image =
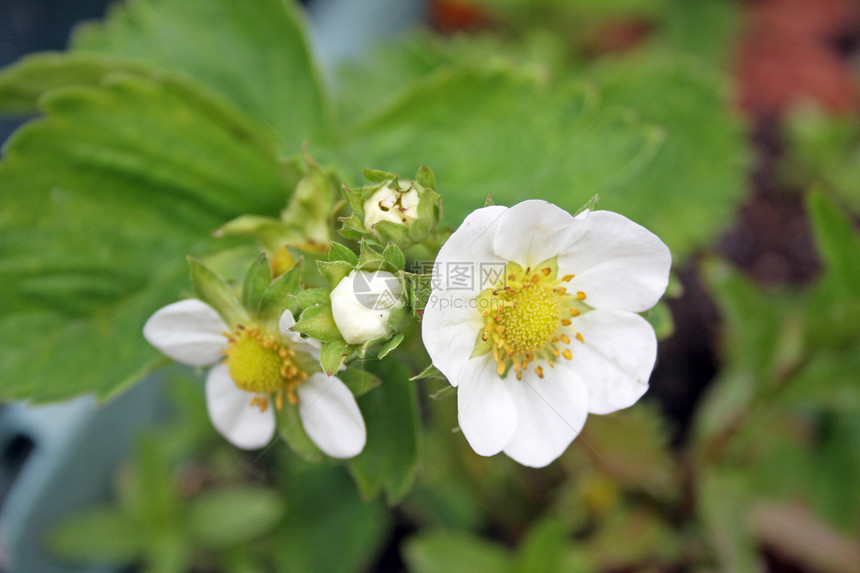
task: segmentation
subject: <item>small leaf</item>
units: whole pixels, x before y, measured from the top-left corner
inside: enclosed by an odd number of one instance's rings
[[[509,573],[513,571],[512,563],[513,559],[509,552],[502,546],[480,538],[466,532],[437,531],[414,536],[405,543],[404,556],[411,572],[416,573]]]
[[[320,353],[320,362],[326,374],[330,376],[337,373],[346,358],[352,354],[352,348],[342,340],[334,340],[324,344]]]
[[[215,549],[252,541],[271,530],[282,517],[284,509],[281,497],[277,492],[249,486],[226,487],[205,491],[191,500],[187,511],[186,522],[189,534],[203,547]]]
[[[141,555],[145,538],[136,523],[127,515],[111,507],[93,507],[64,518],[48,530],[48,546],[51,553],[65,560],[83,562],[97,561],[121,564],[133,561]]]
[[[201,300],[209,305],[217,311],[228,325],[233,328],[240,324],[247,323],[249,318],[246,312],[233,292],[225,282],[200,261],[189,257],[188,261],[191,272],[191,282],[195,295]]]
[[[563,554],[567,547],[566,533],[563,525],[557,518],[547,517],[539,521],[530,528],[519,548],[516,561],[516,572],[521,573],[555,573],[562,570]]]
[[[263,294],[272,281],[271,272],[266,254],[263,253],[251,264],[247,271],[243,282],[242,291],[242,303],[245,309],[257,309],[260,300]]]
[[[833,277],[839,291],[852,298],[860,299],[860,264],[858,264],[858,252],[860,252],[860,239],[850,219],[836,204],[833,199],[819,189],[810,193],[808,197],[808,208],[811,215],[818,247],[827,268],[828,275]]]
[[[599,194],[596,194],[590,199],[575,212],[575,215],[579,215],[581,213],[585,211],[591,211],[595,210],[598,204],[599,200]]]
[[[322,306],[307,307],[302,313],[298,321],[293,327],[294,331],[307,335],[323,342],[342,340],[342,337],[333,318],[331,306]]]
[[[493,199],[491,194],[487,194],[486,198],[484,202],[484,207],[495,206],[495,203]]]

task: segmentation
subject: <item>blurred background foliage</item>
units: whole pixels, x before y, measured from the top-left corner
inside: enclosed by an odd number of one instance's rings
[[[181,373],[165,385],[176,411],[170,426],[141,435],[133,457],[117,476],[114,503],[87,509],[58,524],[47,540],[52,552],[69,561],[135,563],[154,571],[377,571],[454,572],[789,571],[847,573],[860,569],[860,240],[860,128],[856,68],[860,13],[853,2],[773,0],[437,0],[429,5],[426,26],[324,76],[309,53],[302,9],[291,1],[185,0],[130,0],[115,6],[104,20],[77,28],[67,52],[31,56],[0,72],[0,112],[37,116],[7,142],[0,165],[0,394],[6,400],[56,401],[91,392],[109,399],[161,363],[139,334],[146,317],[189,290],[185,257],[242,252],[250,246],[239,238],[211,240],[211,232],[242,213],[276,216],[302,175],[301,149],[354,186],[365,166],[409,174],[421,163],[434,168],[448,223],[455,226],[490,194],[498,205],[542,197],[573,211],[599,193],[599,207],[618,211],[657,233],[672,249],[676,274],[667,304],[651,316],[663,338],[649,396],[630,410],[592,418],[564,457],[545,470],[524,469],[504,457],[478,458],[457,432],[455,394],[443,380],[405,381],[429,363],[420,345],[406,348],[399,363],[371,367],[384,383],[360,399],[370,435],[367,452],[350,464],[309,463],[279,447],[248,455],[228,447],[211,431],[197,383]]]

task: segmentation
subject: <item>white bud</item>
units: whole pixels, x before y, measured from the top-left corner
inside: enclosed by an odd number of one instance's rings
[[[417,190],[413,188],[406,190],[394,189],[386,185],[380,188],[363,203],[365,225],[372,226],[382,221],[388,221],[399,224],[407,225],[418,218],[418,210],[419,198]]]
[[[388,323],[391,311],[403,305],[403,289],[397,277],[393,273],[382,271],[352,271],[347,277],[343,278],[331,292],[330,297],[334,321],[340,333],[348,344],[361,344],[372,339],[390,334]]]

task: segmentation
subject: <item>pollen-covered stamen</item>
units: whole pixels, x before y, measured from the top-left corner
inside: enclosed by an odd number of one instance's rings
[[[297,361],[296,352],[290,348],[282,344],[273,336],[263,334],[257,327],[247,328],[240,325],[235,331],[227,333],[228,347],[223,351],[226,356],[225,361],[234,384],[240,389],[256,395],[250,402],[251,406],[259,408],[261,412],[265,412],[273,395],[276,409],[282,408],[284,396],[292,404],[296,403],[295,389],[297,385],[308,378],[308,374]]]
[[[487,289],[479,295],[478,302],[484,324],[476,342],[473,357],[492,353],[498,375],[503,376],[513,369],[519,381],[531,366],[538,377],[544,378],[543,360],[551,369],[559,358],[572,359],[572,351],[565,346],[571,344],[572,337],[584,343],[582,335],[576,331],[572,319],[589,309],[583,302],[586,293],[580,291],[570,292],[565,284],[574,279],[572,273],[559,279],[556,259],[551,259],[534,267],[523,268],[513,263],[508,264],[504,275],[504,282]]]

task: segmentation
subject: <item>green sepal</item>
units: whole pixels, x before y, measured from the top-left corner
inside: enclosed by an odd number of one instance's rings
[[[369,168],[365,168],[363,172],[364,177],[369,181],[373,183],[383,183],[391,180],[396,178],[395,174]]]
[[[414,317],[421,317],[430,297],[432,289],[431,280],[431,275],[427,274],[405,274],[409,304]]]
[[[299,291],[295,298],[300,306],[305,309],[308,308],[321,305],[330,305],[330,293],[329,289],[323,288],[312,288]]]
[[[394,243],[389,243],[383,251],[382,256],[384,260],[397,270],[403,270],[405,263],[405,257],[401,249]]]
[[[365,370],[363,368],[359,369],[354,366],[337,373],[337,377],[343,381],[346,386],[350,389],[354,396],[358,397],[363,395],[374,388],[380,385],[381,379],[372,373]]]
[[[320,273],[332,289],[334,288],[356,268],[353,265],[345,261],[338,260],[336,261],[317,261],[317,266]]]
[[[377,358],[381,360],[401,344],[405,337],[403,333],[398,333],[388,341],[383,344],[379,349],[377,354]]]
[[[323,344],[320,354],[320,363],[326,374],[330,376],[337,374],[345,359],[350,356],[353,352],[350,346],[342,340],[333,340]]]
[[[485,207],[494,206],[496,205],[495,201],[493,200],[491,195],[489,193],[486,198],[483,206]]]
[[[595,194],[583,205],[575,212],[574,216],[578,215],[586,210],[591,211],[595,210],[598,204],[599,200],[599,194]]]
[[[338,330],[333,318],[331,305],[320,305],[306,308],[302,313],[297,323],[293,326],[293,330],[324,342],[342,340],[342,336]]]
[[[378,221],[373,227],[370,237],[376,241],[382,242],[391,241],[401,244],[407,244],[411,242],[409,229],[419,221],[413,221],[409,226],[389,221]]]
[[[331,262],[338,261],[343,261],[349,263],[354,266],[358,264],[358,257],[346,246],[336,242],[331,242],[329,246],[329,251],[327,260]]]
[[[272,329],[276,327],[281,315],[285,310],[289,310],[295,316],[299,309],[299,302],[294,295],[299,291],[303,260],[301,257],[290,270],[271,281],[259,300],[256,313],[260,320]]]
[[[215,237],[240,236],[253,237],[269,251],[273,251],[289,241],[289,233],[282,221],[271,217],[249,214],[245,214],[235,218],[222,225],[214,234]]]
[[[436,181],[434,172],[430,168],[426,166],[421,166],[416,175],[416,180],[419,184],[425,188],[435,190],[436,186]]]
[[[277,424],[280,436],[290,447],[294,452],[304,459],[310,462],[318,462],[322,460],[324,455],[316,445],[309,437],[305,431],[301,421],[298,404],[293,404],[288,401],[284,401],[283,407],[276,411]]]
[[[360,245],[360,252],[357,266],[362,270],[371,271],[378,270],[386,266],[386,261],[382,254],[371,247],[365,239],[362,239]]]
[[[442,380],[447,381],[446,376],[432,364],[429,365],[418,374],[408,379],[411,381],[416,381],[426,379],[438,380]]]
[[[240,324],[249,323],[249,317],[246,311],[230,288],[223,280],[200,261],[188,256],[192,288],[197,298],[204,302],[216,310],[230,328],[234,328]]]
[[[272,281],[271,272],[266,254],[263,253],[250,265],[244,277],[242,289],[242,304],[246,309],[253,310],[257,308],[261,298],[266,289]]]
[[[364,236],[367,232],[364,226],[363,221],[359,215],[354,213],[347,217],[340,217],[339,220],[341,222],[342,226],[339,231],[345,238],[357,240]]]

